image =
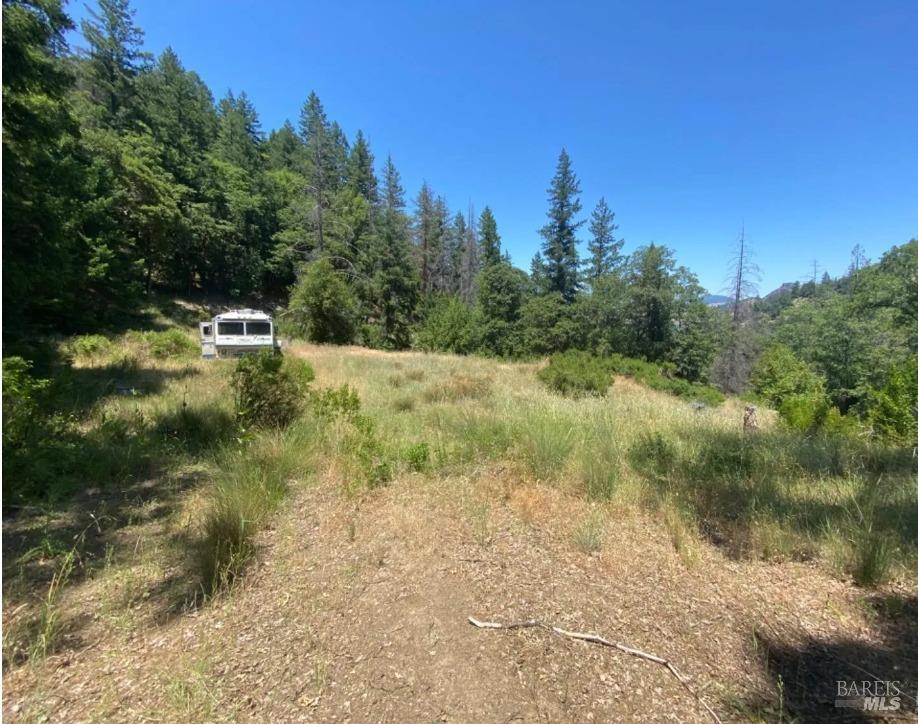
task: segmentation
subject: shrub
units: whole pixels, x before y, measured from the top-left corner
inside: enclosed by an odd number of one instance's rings
[[[416,331],[416,344],[421,350],[468,354],[479,347],[478,338],[480,323],[480,316],[475,309],[471,308],[455,297],[447,296],[436,299]]]
[[[111,341],[103,335],[95,334],[81,335],[72,338],[65,346],[65,351],[71,358],[86,358],[93,361],[110,353],[112,346]]]
[[[886,383],[882,388],[873,392],[867,417],[876,435],[882,439],[890,442],[907,445],[918,445],[918,357],[903,366],[892,368]]]
[[[357,303],[349,286],[327,258],[322,258],[305,267],[290,294],[290,299],[283,326],[294,336],[304,338],[317,343],[347,344],[353,341],[356,329]]]
[[[327,418],[332,418],[339,415],[346,417],[351,417],[357,414],[360,408],[360,400],[356,390],[346,383],[338,388],[330,388],[312,392],[310,396],[313,408],[317,415]]]
[[[612,382],[612,373],[607,362],[588,353],[574,350],[552,355],[548,364],[538,372],[539,379],[547,386],[554,391],[567,396],[604,395]]]
[[[198,351],[198,345],[189,335],[178,329],[169,329],[161,331],[152,331],[144,333],[143,340],[146,348],[153,357],[160,358],[176,358],[190,356]]]
[[[677,367],[671,363],[654,363],[613,354],[606,361],[613,373],[631,377],[640,383],[652,389],[712,405],[720,405],[726,397],[718,390],[710,386],[676,377]]]
[[[401,457],[412,471],[421,472],[428,468],[430,461],[430,449],[427,442],[418,442],[407,447],[402,453]]]
[[[780,409],[786,398],[797,395],[801,395],[813,398],[824,394],[824,379],[805,363],[798,359],[788,347],[781,345],[776,345],[765,352],[758,361],[752,371],[750,379],[753,390],[777,409]]]
[[[344,448],[347,472],[349,477],[345,484],[350,491],[359,490],[361,486],[372,490],[387,483],[393,478],[393,467],[387,451],[376,431],[374,420],[364,415],[355,415],[351,421],[351,427],[344,439]]]
[[[255,355],[245,356],[238,361],[232,380],[235,395],[234,399],[237,418],[244,428],[257,427],[286,427],[301,413],[304,395],[302,378],[298,380],[285,366],[283,357],[264,350]]]

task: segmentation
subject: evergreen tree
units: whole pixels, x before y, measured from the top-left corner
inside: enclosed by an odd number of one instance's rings
[[[530,277],[534,293],[540,295],[548,293],[548,283],[546,266],[544,261],[540,252],[536,252],[531,261],[530,266]]]
[[[481,261],[484,267],[485,267],[501,262],[501,245],[495,218],[487,205],[482,212],[479,221],[479,229],[481,256]]]
[[[580,188],[578,180],[572,169],[571,162],[566,150],[562,149],[551,185],[548,191],[549,199],[548,223],[540,231],[544,240],[543,245],[548,291],[560,293],[566,303],[572,302],[579,289],[577,244],[576,232],[584,221],[577,221],[576,217],[582,209],[579,198]]]
[[[264,145],[267,168],[273,170],[284,170],[301,174],[305,165],[305,153],[304,144],[297,134],[293,126],[289,121],[285,121],[281,128],[272,131]]]
[[[477,227],[473,206],[469,205],[467,220],[464,226],[464,233],[459,271],[459,294],[463,301],[468,304],[474,303],[476,294],[476,278],[480,268]]]
[[[85,61],[82,65],[81,84],[91,100],[102,111],[98,119],[103,126],[123,127],[133,120],[134,80],[150,59],[150,55],[142,50],[144,33],[134,23],[134,12],[128,0],[98,0],[98,11],[88,8],[89,17],[81,23],[82,33],[89,46],[84,52]]]
[[[616,269],[621,263],[621,251],[624,241],[616,238],[614,234],[618,227],[614,222],[615,217],[604,198],[600,199],[592,213],[589,227],[591,238],[588,244],[589,255],[587,276],[591,284],[595,284],[598,279]]]
[[[372,287],[375,315],[378,325],[378,338],[374,341],[386,349],[403,349],[410,345],[410,326],[413,319],[419,285],[416,267],[412,261],[407,217],[404,211],[404,195],[398,172],[389,156],[384,167],[382,206],[376,239],[375,264]]]
[[[264,164],[261,147],[263,139],[256,110],[243,91],[237,98],[229,91],[227,96],[220,101],[218,108],[218,131],[214,149],[220,158],[246,171],[252,175],[261,174]]]
[[[442,244],[442,231],[437,213],[436,201],[428,183],[424,181],[419,192],[416,202],[416,210],[412,226],[421,284],[421,293],[426,296],[434,290],[434,271],[439,257]]]
[[[448,207],[445,198],[438,196],[434,203],[433,211],[437,233],[440,243],[434,266],[432,284],[435,292],[448,294],[456,292],[453,282],[455,275],[455,268],[456,251],[453,245],[453,233],[450,224]]]
[[[300,123],[300,132],[304,140],[306,164],[305,173],[307,181],[306,192],[313,202],[309,222],[314,231],[314,247],[321,253],[325,251],[325,217],[330,201],[330,194],[337,187],[340,171],[340,161],[336,141],[336,135],[341,129],[334,130],[328,122],[323,106],[315,92],[311,92],[301,112]]]
[[[362,132],[358,130],[353,147],[351,149],[347,166],[347,177],[349,186],[374,206],[378,203],[378,184],[374,170],[374,158],[367,141]]]
[[[32,2],[3,2],[2,183],[3,217],[3,317],[5,342],[21,334],[27,325],[47,325],[72,329],[85,305],[78,304],[83,267],[82,246],[73,228],[85,175],[77,153],[77,126],[66,97],[74,79],[66,72],[62,56],[67,52],[65,33],[74,26],[57,0],[36,0]]]

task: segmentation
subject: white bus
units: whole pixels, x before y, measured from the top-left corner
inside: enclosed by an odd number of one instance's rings
[[[281,342],[276,338],[274,324],[270,315],[260,311],[249,309],[233,310],[217,315],[212,320],[199,323],[201,342],[202,357],[206,359],[225,358],[236,358],[265,349],[280,352]]]

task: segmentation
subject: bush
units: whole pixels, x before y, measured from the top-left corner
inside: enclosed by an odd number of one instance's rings
[[[430,461],[430,449],[428,443],[424,442],[409,445],[402,454],[402,458],[408,466],[410,470],[417,472],[422,472],[428,468]]]
[[[882,439],[894,443],[908,445],[918,445],[918,359],[914,359],[904,365],[892,369],[885,385],[880,389],[873,392],[867,417],[876,435]]]
[[[752,370],[750,381],[755,392],[770,403],[774,408],[779,410],[786,398],[793,396],[805,396],[812,399],[818,396],[825,396],[824,379],[805,363],[799,360],[787,346],[777,345],[764,352]]]
[[[111,351],[112,345],[111,341],[103,335],[96,334],[80,335],[72,338],[65,346],[65,353],[72,358],[84,358],[94,361],[98,358],[108,355]]]
[[[421,350],[464,354],[469,354],[477,349],[480,323],[480,315],[474,310],[455,297],[447,296],[436,300],[417,329],[416,336],[416,344]]]
[[[612,373],[607,361],[585,352],[572,350],[551,356],[548,364],[537,373],[540,380],[552,390],[561,394],[574,397],[589,395],[605,395],[612,382]]]
[[[358,413],[360,408],[360,401],[357,391],[347,384],[345,384],[338,388],[328,388],[311,393],[311,400],[313,409],[317,415],[327,418],[332,418],[339,415],[346,417],[352,417]]]
[[[354,340],[357,312],[357,303],[349,286],[327,258],[322,258],[305,267],[294,287],[291,289],[288,309],[284,318],[285,328],[294,336],[318,343],[348,344]]]
[[[178,329],[170,329],[162,331],[151,331],[143,333],[143,339],[145,347],[152,356],[160,359],[188,357],[198,351],[198,344],[186,333]]]
[[[363,415],[355,415],[351,421],[351,427],[344,439],[343,449],[345,453],[347,479],[344,483],[349,491],[357,491],[362,487],[373,489],[389,483],[393,476],[393,466],[388,452],[379,437],[372,419]]]
[[[280,428],[289,425],[301,412],[304,399],[303,382],[295,377],[285,366],[283,357],[264,350],[255,355],[250,355],[240,359],[233,374],[232,382],[235,395],[234,399],[237,419],[244,428],[257,427],[271,427]]]
[[[710,386],[686,380],[676,376],[676,366],[670,362],[654,363],[614,354],[608,358],[608,364],[614,373],[629,376],[644,385],[652,389],[712,405],[720,405],[726,397],[718,390]]]

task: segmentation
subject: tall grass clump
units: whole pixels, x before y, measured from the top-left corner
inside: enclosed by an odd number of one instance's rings
[[[127,342],[136,344],[143,352],[157,359],[177,359],[193,357],[199,350],[198,343],[186,332],[177,328],[172,328],[164,330],[132,331],[127,333],[125,338]]]
[[[519,425],[517,448],[518,454],[533,477],[538,480],[547,481],[554,479],[564,469],[576,443],[575,424],[570,418],[554,415],[548,410],[534,410]]]
[[[566,396],[576,397],[593,395],[604,396],[612,382],[612,372],[607,361],[582,351],[570,350],[551,356],[547,365],[538,371],[537,376],[549,389]]]
[[[622,472],[621,467],[621,462],[617,448],[606,441],[594,440],[582,451],[581,474],[585,492],[589,498],[597,500],[609,500],[613,498],[620,485]]]
[[[253,538],[286,496],[290,482],[307,471],[318,435],[318,427],[308,419],[284,432],[272,431],[264,433],[247,445],[228,447],[217,454],[213,471],[214,486],[203,515],[202,532],[197,551],[197,563],[203,590],[207,594],[231,587],[255,551]]]

